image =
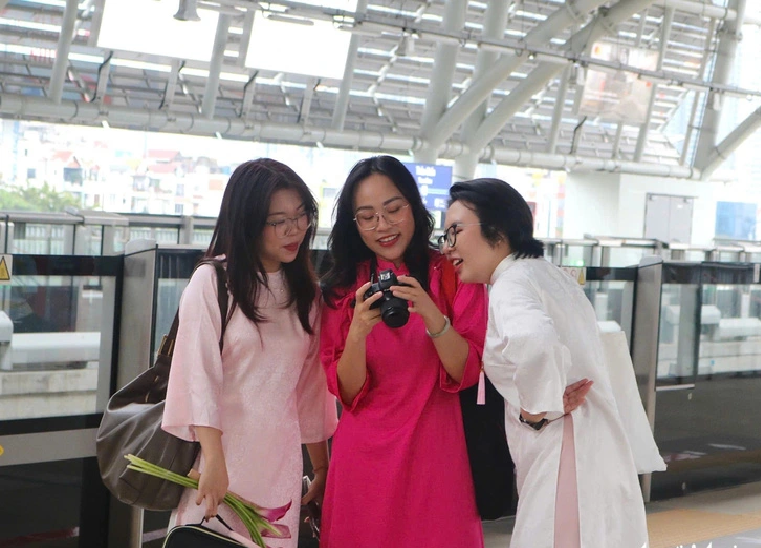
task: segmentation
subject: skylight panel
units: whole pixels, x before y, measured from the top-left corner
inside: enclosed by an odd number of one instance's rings
[[[218,12],[199,9],[200,21],[179,21],[174,19],[174,14],[177,10],[177,2],[147,0],[106,0],[101,27],[97,42],[98,48],[136,52],[181,59],[209,62],[211,58],[218,18]]]

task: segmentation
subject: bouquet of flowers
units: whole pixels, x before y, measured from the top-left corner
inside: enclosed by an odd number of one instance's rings
[[[285,505],[275,508],[262,507],[252,502],[244,500],[234,493],[227,492],[223,500],[240,519],[245,526],[252,540],[262,548],[268,548],[264,542],[263,537],[290,538],[290,532],[287,526],[275,523],[287,513],[291,505],[290,501]],[[173,482],[185,487],[198,489],[198,478],[182,476],[164,468],[155,465],[133,455],[125,455],[130,464],[127,468]]]

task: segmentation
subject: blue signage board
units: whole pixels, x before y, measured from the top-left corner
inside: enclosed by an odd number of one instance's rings
[[[757,216],[758,204],[754,203],[724,202],[717,202],[715,231],[715,237],[720,238],[728,238],[742,240],[757,240]]]
[[[416,181],[424,203],[426,207],[429,211],[446,211],[449,195],[449,190],[452,184],[453,170],[451,166],[447,166],[424,164],[404,163],[405,167],[410,171]]]

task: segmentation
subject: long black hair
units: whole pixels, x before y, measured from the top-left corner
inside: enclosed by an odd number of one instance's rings
[[[530,208],[519,192],[503,180],[488,178],[483,178],[455,183],[450,190],[451,202],[459,201],[474,211],[479,218],[482,236],[491,244],[495,244],[502,239],[506,239],[512,252],[516,253],[517,258],[538,258],[543,256],[544,243],[533,237],[533,218]]]
[[[372,174],[380,174],[388,177],[410,205],[415,225],[413,237],[404,254],[403,258],[411,274],[416,277],[424,288],[428,290],[428,270],[432,245],[430,241],[434,226],[434,219],[424,206],[416,181],[407,168],[397,159],[391,156],[376,156],[361,160],[351,170],[335,205],[335,221],[328,242],[332,266],[323,279],[324,296],[329,304],[336,295],[336,290],[353,286],[356,281],[358,264],[375,256],[362,240],[354,219],[354,199],[358,185]]]
[[[294,261],[282,265],[290,296],[289,306],[295,302],[300,322],[306,333],[313,334],[309,319],[309,314],[316,295],[316,280],[309,255],[309,249],[317,222],[317,205],[305,182],[289,167],[273,159],[261,158],[241,164],[235,169],[226,186],[219,214],[210,245],[204,257],[226,256],[228,285],[234,300],[230,315],[238,305],[247,318],[256,323],[267,321],[255,304],[262,285],[267,287],[266,271],[261,259],[263,233],[273,193],[279,190],[295,190],[299,195],[311,222]]]

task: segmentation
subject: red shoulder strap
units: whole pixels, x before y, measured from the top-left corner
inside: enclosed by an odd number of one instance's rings
[[[442,291],[446,304],[448,313],[451,318],[452,314],[457,283],[456,273],[454,267],[450,261],[444,258],[441,265],[442,271]]]

